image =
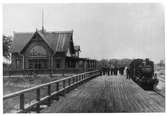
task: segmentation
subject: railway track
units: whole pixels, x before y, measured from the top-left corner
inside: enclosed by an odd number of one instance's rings
[[[158,95],[164,98],[165,98],[165,95],[160,92],[160,90],[159,90],[155,88],[156,89],[151,90],[153,91]],[[139,86],[137,83],[136,84]],[[142,88],[141,85],[140,87]]]
[[[159,90],[155,89],[153,91],[160,96],[164,98],[165,98],[165,94],[164,96]]]
[[[153,91],[162,97],[166,98],[165,97],[165,95],[161,93],[159,89],[154,88],[154,90]],[[160,82],[161,81],[163,84],[165,81],[165,79],[160,77],[158,78]]]

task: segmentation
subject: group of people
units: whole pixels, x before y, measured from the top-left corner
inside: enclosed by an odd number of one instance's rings
[[[101,75],[118,75],[118,71],[119,73],[119,74],[123,75],[124,73],[124,71],[125,67],[121,67],[117,68],[118,67],[111,68],[107,67],[103,67],[101,70]]]
[[[118,75],[119,72],[120,75],[124,75],[125,70],[126,72],[126,78],[129,79],[130,79],[130,72],[129,68],[122,67],[116,68],[118,67],[111,68],[107,67],[103,67],[101,70],[101,75]]]
[[[127,79],[130,79],[130,72],[129,68],[126,68],[126,75]]]

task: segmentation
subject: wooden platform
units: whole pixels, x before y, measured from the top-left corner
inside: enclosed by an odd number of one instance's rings
[[[165,110],[165,98],[153,92],[149,92],[145,91],[142,89],[135,83],[131,80],[126,80],[124,76],[101,76],[96,78],[95,78],[84,84],[62,97],[57,101],[56,102],[55,100],[51,106],[45,109],[41,111],[43,112],[52,113],[60,112],[58,113],[82,113],[97,112],[95,113],[102,112],[100,113],[109,112],[164,112]]]

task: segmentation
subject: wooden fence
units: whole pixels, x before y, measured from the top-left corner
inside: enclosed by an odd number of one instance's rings
[[[83,82],[87,80],[100,75],[100,73],[97,69],[97,71],[92,71],[79,74],[73,76],[58,80],[54,81],[44,84],[39,85],[31,88],[26,89],[13,93],[6,95],[3,97],[3,101],[7,100],[12,99],[17,96],[19,97],[19,101],[18,106],[19,104],[19,108],[16,112],[20,113],[24,113],[29,112],[35,107],[35,112],[39,113],[41,108],[40,107],[41,104],[45,102],[46,105],[46,102],[48,106],[50,106],[52,102],[52,100],[56,98],[58,101],[58,97],[61,95],[64,95],[67,91],[71,90],[72,87],[76,87],[76,86],[81,84]],[[28,92],[29,94],[33,91],[35,91],[35,99],[31,103],[27,105],[25,102],[25,98],[27,95]],[[47,88],[47,95],[46,95],[42,97],[41,98],[42,88],[45,87]],[[55,90],[53,92],[52,89],[54,86]]]

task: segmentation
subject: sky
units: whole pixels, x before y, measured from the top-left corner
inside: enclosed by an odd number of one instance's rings
[[[44,11],[44,27],[46,31],[73,30],[73,40],[75,45],[80,45],[81,49],[80,57],[93,58],[98,59],[127,58],[149,58],[154,61],[158,63],[161,59],[165,59],[165,44],[164,13],[164,9],[161,4],[151,3],[136,3],[132,4],[124,3],[85,3],[76,3],[60,4],[3,4],[3,33],[6,35],[11,35],[15,32],[35,32],[36,29],[41,29],[42,25],[42,8]]]

